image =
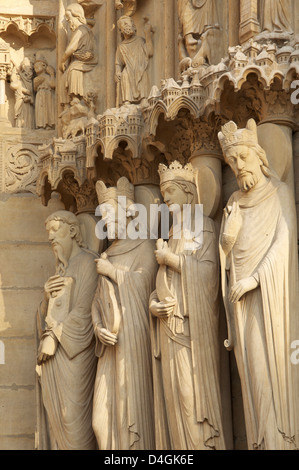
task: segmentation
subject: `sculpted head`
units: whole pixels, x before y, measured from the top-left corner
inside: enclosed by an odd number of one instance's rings
[[[128,38],[133,36],[136,35],[137,30],[134,22],[132,18],[124,15],[125,16],[120,17],[117,23],[118,28],[123,36],[123,37]]]
[[[238,129],[235,123],[231,121],[222,127],[222,131],[218,135],[226,163],[231,167],[236,177],[240,189],[245,192],[251,190],[264,176],[269,177],[269,166],[265,152],[258,143],[257,132],[257,127],[254,120],[250,118],[245,129]]]
[[[57,271],[62,275],[68,265],[69,260],[75,247],[85,248],[85,246],[83,242],[78,218],[72,212],[61,210],[52,214],[47,218],[45,223],[48,234],[56,259]]]
[[[173,161],[168,168],[162,164],[159,165],[160,184],[160,188],[165,204],[169,207],[172,205],[177,205],[182,211],[184,203],[194,205],[198,203],[198,196],[196,182],[196,172],[192,165],[188,163],[184,168],[178,161]]]
[[[48,64],[45,58],[41,57],[42,58],[38,58],[34,63],[34,70],[36,73],[38,75],[46,71]]]
[[[107,235],[109,240],[114,240],[118,238],[124,239],[127,238],[127,225],[132,219],[129,208],[134,204],[134,187],[126,177],[121,177],[118,181],[116,187],[107,187],[103,181],[98,181],[96,184],[96,190],[100,207],[100,212],[103,222],[107,229]]]
[[[86,24],[86,20],[83,7],[79,4],[75,3],[69,5],[66,9],[65,13],[65,17],[68,23],[71,30],[74,31],[82,24]]]

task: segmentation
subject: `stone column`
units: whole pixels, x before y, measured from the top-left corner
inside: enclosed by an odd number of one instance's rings
[[[60,94],[61,87],[63,83],[62,78],[63,74],[60,69],[61,60],[64,52],[67,46],[67,34],[65,29],[64,24],[65,9],[67,5],[67,0],[59,0],[59,5],[57,27],[57,38],[56,59],[57,63],[56,70],[56,89],[57,91],[56,96],[57,112],[57,119],[58,123],[57,126],[58,136],[62,138],[62,128],[60,119],[58,117],[63,110],[60,100]]]
[[[268,120],[264,120],[258,127],[258,134],[259,142],[263,149],[266,151],[268,160],[271,168],[276,172],[279,178],[289,186],[293,193],[295,193],[294,178],[293,151],[293,143],[292,139],[293,127],[293,122],[287,119],[283,120],[278,118],[271,118]]]
[[[175,2],[164,1],[164,59],[164,73],[163,78],[170,78],[176,76],[176,59],[174,51],[177,50],[175,46],[177,42],[177,38],[175,36],[175,20],[176,22],[175,13]]]
[[[298,131],[294,133],[293,140],[293,148],[294,168],[295,192],[295,196],[297,215],[297,226],[299,229],[299,131]]]
[[[10,57],[9,44],[5,42],[5,41],[1,39],[0,44],[0,124],[7,126],[11,126],[7,116],[6,98],[5,89],[6,82],[8,71],[10,67]]]
[[[222,212],[221,203],[222,171],[222,155],[219,150],[214,150],[202,149],[200,150],[195,150],[191,156],[190,161],[194,167],[198,169],[199,173],[198,176],[199,178],[200,202],[203,206],[204,214],[212,218],[216,223],[218,230],[220,226]]]
[[[114,1],[110,1],[105,3],[106,13],[106,109],[110,109],[116,106],[116,86],[114,78],[115,72],[115,57],[117,46],[117,14],[115,10]],[[118,16],[122,15],[119,12]]]
[[[212,218],[216,224],[217,236],[219,234],[223,208],[222,197],[222,163],[223,159],[221,151],[217,144],[215,149],[202,148],[198,150],[193,151],[190,160],[193,166],[199,170],[199,178],[198,182],[201,202],[203,205],[204,214]],[[224,433],[226,440],[226,446],[228,450],[233,449],[232,411],[231,406],[230,364],[230,353],[226,351],[223,345],[227,335],[225,319],[225,313],[222,301],[220,303],[219,332],[220,358],[221,380],[220,385],[222,394],[223,422]]]
[[[240,43],[243,44],[258,33],[260,32],[260,25],[258,19],[258,0],[240,0],[240,6],[241,10],[240,15],[241,16],[240,21],[240,29],[239,33]]]

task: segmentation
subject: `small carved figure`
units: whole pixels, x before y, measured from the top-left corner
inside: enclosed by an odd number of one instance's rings
[[[35,122],[37,128],[53,128],[55,125],[55,96],[53,92],[56,86],[55,81],[55,70],[50,66],[45,58],[41,57],[34,62],[34,68],[36,75],[33,82],[34,84],[34,90],[36,94],[35,103]]]
[[[179,38],[179,47],[180,59],[182,60],[187,57],[193,59],[197,58],[197,62],[201,58],[201,62],[209,61],[210,52],[209,48],[210,36],[213,36],[215,29],[219,29],[219,25],[216,0],[178,0],[178,12],[180,25]]]
[[[240,190],[233,193],[224,211],[220,240],[220,249],[223,296],[226,310],[229,336],[225,344],[228,349],[234,349],[241,382],[248,444],[248,449],[276,450],[295,449],[295,411],[291,364],[289,353],[290,343],[290,326],[294,316],[298,314],[297,291],[297,259],[296,216],[294,198],[286,184],[271,175],[265,151],[259,145],[257,135],[257,127],[254,120],[250,118],[245,129],[238,129],[234,122],[230,122],[223,126],[219,136],[225,159],[235,174]]]
[[[34,107],[33,84],[33,66],[31,61],[29,58],[25,57],[18,68],[14,63],[13,66],[10,79],[10,86],[15,95],[15,104],[14,108],[15,116],[15,125],[19,128],[28,128],[32,129],[35,127],[34,122]]]
[[[150,450],[155,448],[151,353],[148,305],[150,295],[154,285],[156,274],[156,264],[153,249],[153,241],[148,239],[129,239],[127,230],[132,218],[128,210],[134,201],[134,186],[124,176],[118,180],[117,186],[108,188],[102,181],[97,181],[96,188],[102,216],[107,228],[108,236],[113,243],[97,262],[97,270],[99,274],[98,286],[92,308],[92,315],[97,344],[96,349],[98,364],[94,393],[93,426],[100,450]],[[126,199],[126,206],[120,207],[118,197]]]
[[[222,424],[222,416],[220,386],[220,352],[218,338],[219,304],[218,253],[216,231],[212,220],[204,216],[202,226],[195,228],[195,217],[198,200],[195,171],[190,163],[184,167],[179,162],[173,162],[168,168],[164,165],[159,165],[160,189],[165,202],[170,207],[176,204],[178,217],[174,212],[173,219],[180,220],[171,229],[169,241],[158,240],[155,253],[159,268],[155,289],[150,300],[153,359],[156,443],[157,449],[188,450],[223,450],[225,446]],[[192,238],[186,236],[187,228],[183,226],[184,214],[184,206],[190,209],[190,229],[196,235]],[[202,237],[196,232],[203,230]]]
[[[68,103],[73,96],[80,98],[84,97],[87,93],[84,86],[84,74],[91,71],[97,63],[97,60],[95,50],[95,44],[93,32],[87,24],[83,8],[80,4],[73,3],[66,8],[65,17],[73,34],[69,43],[63,55],[60,67],[61,70],[64,74],[64,83],[67,94],[62,98],[62,103]]]
[[[66,105],[65,108],[59,116],[60,120],[61,118],[62,126],[63,138],[67,139],[71,137],[73,138],[80,134],[80,135],[84,135],[86,126],[88,121],[89,109],[86,105],[81,102],[77,97],[73,97],[69,105]]]
[[[153,56],[152,34],[153,30],[147,18],[145,25],[145,39],[136,35],[136,27],[131,17],[127,16],[123,16],[119,19],[117,24],[122,36],[122,41],[117,49],[115,63],[115,80],[117,84],[117,94],[116,105],[119,106],[123,104],[134,103],[139,103],[148,96],[149,89],[148,82],[148,75],[147,71],[149,63],[149,58]]]
[[[94,254],[87,250],[82,239],[78,218],[73,213],[66,211],[57,211],[46,219],[46,226],[56,259],[56,273],[45,283],[45,298],[38,309],[37,322],[38,350],[37,355],[38,395],[37,448],[41,450],[96,450],[96,442],[92,427],[92,407],[93,391],[96,368],[95,345],[91,314],[91,305],[97,283],[97,275]]]

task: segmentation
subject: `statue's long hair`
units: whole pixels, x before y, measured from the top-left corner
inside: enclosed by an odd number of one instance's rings
[[[75,240],[81,248],[87,248],[83,240],[80,228],[80,224],[78,219],[75,214],[71,212],[62,210],[61,211],[57,211],[49,216],[46,220],[45,224],[47,225],[47,223],[53,220],[58,221],[60,221],[74,227],[75,229]]]

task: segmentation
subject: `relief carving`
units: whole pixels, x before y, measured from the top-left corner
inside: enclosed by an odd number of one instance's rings
[[[35,193],[36,189],[36,183],[38,175],[38,158],[37,149],[31,145],[26,146],[18,145],[9,150],[5,165],[6,175],[5,181],[6,187],[6,191],[14,193],[21,192],[30,192]]]
[[[65,51],[61,60],[60,68],[63,73],[63,83],[62,104],[68,103],[75,97],[81,99],[88,94],[84,84],[84,74],[93,70],[97,63],[97,59],[95,49],[95,41],[93,33],[91,29],[87,24],[83,8],[80,4],[72,3],[66,8],[65,15],[66,20],[72,33],[70,41]]]
[[[34,129],[35,127],[33,82],[33,62],[27,57],[25,57],[18,68],[14,63],[13,65],[10,77],[10,86],[15,95],[15,105],[14,110],[15,126],[19,128],[25,128]]]
[[[211,54],[210,45],[213,37],[220,28],[219,23],[216,1],[214,0],[178,0],[178,11],[180,27],[179,44],[180,59],[182,60],[187,57],[191,58],[196,63],[199,65],[203,65],[205,63],[211,64]]]
[[[55,96],[54,91],[56,87],[55,72],[53,67],[49,66],[47,60],[43,57],[38,57],[34,64],[34,70],[36,75],[33,80],[34,90],[36,94],[35,99],[35,122],[36,128],[51,129],[55,127]]]
[[[144,27],[145,39],[136,35],[137,31],[134,22],[130,16],[123,16],[118,20],[117,24],[122,36],[122,43],[117,47],[115,62],[115,78],[117,90],[116,107],[126,104],[133,103],[138,104],[147,98],[149,91],[148,70],[149,58],[153,56],[153,51],[152,36],[153,30],[151,25],[147,19]]]

